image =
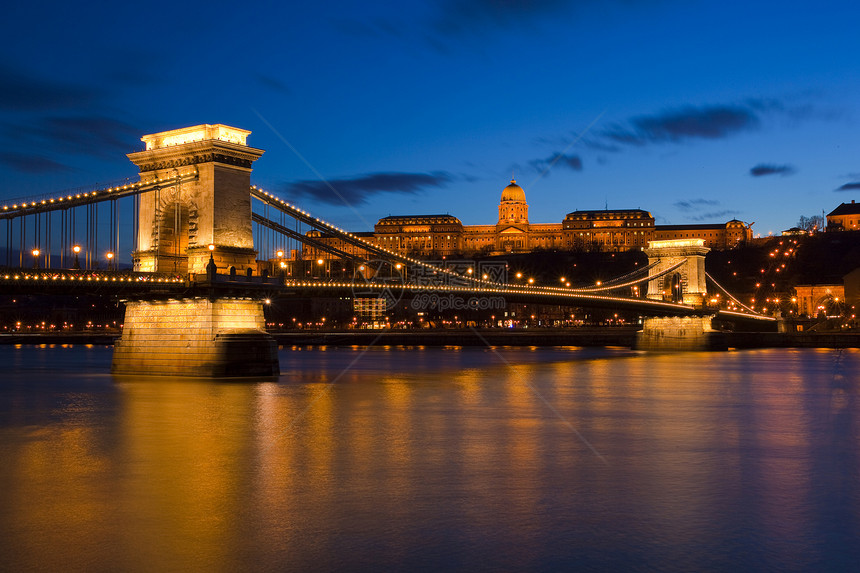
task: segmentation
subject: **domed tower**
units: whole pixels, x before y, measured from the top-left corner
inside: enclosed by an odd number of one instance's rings
[[[528,208],[524,191],[513,178],[510,183],[503,189],[499,206],[499,217],[498,224],[528,224]]]

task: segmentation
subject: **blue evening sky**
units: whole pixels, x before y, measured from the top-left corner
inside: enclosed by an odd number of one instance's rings
[[[577,209],[640,208],[651,211],[659,224],[714,223],[736,218],[753,223],[755,234],[777,233],[796,224],[800,216],[819,215],[860,196],[860,65],[859,6],[853,2],[624,0],[518,0],[287,2],[34,2],[6,5],[0,28],[0,200],[36,196],[138,176],[125,154],[142,149],[141,135],[203,123],[222,123],[251,130],[249,144],[267,151],[255,165],[252,181],[351,231],[368,230],[385,215],[451,213],[467,224],[495,224],[500,193],[513,174],[526,191],[532,222],[560,222],[566,213]]]

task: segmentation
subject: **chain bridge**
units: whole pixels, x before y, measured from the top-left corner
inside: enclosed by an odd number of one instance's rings
[[[712,318],[765,323],[775,321],[744,306],[705,272],[705,248],[701,240],[653,241],[646,250],[649,265],[596,286],[553,287],[518,283],[503,276],[486,276],[474,265],[462,267],[424,261],[375,243],[371,238],[346,231],[251,183],[252,163],[265,153],[246,144],[249,131],[218,124],[190,127],[141,137],[146,149],[127,155],[139,170],[139,179],[56,195],[12,200],[0,207],[0,220],[5,227],[0,273],[0,294],[42,294],[97,293],[117,296],[125,301],[126,313],[122,335],[114,347],[114,373],[171,374],[195,376],[271,376],[279,371],[275,341],[266,333],[263,304],[275,297],[302,296],[386,297],[394,301],[426,294],[504,297],[505,301],[633,311],[644,317],[638,345],[642,349],[702,349],[719,345],[719,334],[711,329]],[[131,252],[132,268],[121,269],[119,254]]]

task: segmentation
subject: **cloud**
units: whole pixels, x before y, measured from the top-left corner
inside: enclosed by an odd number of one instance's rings
[[[696,221],[719,220],[723,220],[730,216],[734,216],[740,213],[739,211],[735,210],[723,210],[721,211],[705,213],[691,218]]]
[[[529,165],[539,172],[544,172],[549,170],[556,166],[562,167],[576,171],[580,171],[584,168],[581,158],[577,155],[568,155],[556,152],[544,159],[537,159],[529,161]]]
[[[587,137],[582,139],[582,144],[586,147],[596,151],[614,153],[621,152],[624,148],[616,143],[605,141],[601,139],[602,135],[598,135],[597,137]]]
[[[276,77],[265,74],[259,73],[255,76],[258,82],[265,87],[273,91],[281,93],[285,95],[289,95],[292,93],[289,87]]]
[[[96,150],[111,148],[125,151],[134,148],[139,140],[142,130],[136,127],[111,117],[93,115],[80,117],[47,117],[42,123],[42,133],[48,138],[60,144],[66,144],[81,151],[81,146],[95,154],[102,153]]]
[[[801,121],[820,119],[829,120],[836,116],[813,108],[809,103],[788,103],[775,99],[748,99],[735,103],[696,106],[690,105],[667,109],[656,113],[640,115],[609,124],[601,130],[594,130],[581,138],[581,145],[594,151],[616,153],[632,148],[658,144],[679,144],[697,140],[715,140],[729,138],[743,133],[759,130],[766,121],[770,124],[775,120],[782,120],[794,125]],[[780,175],[788,175],[796,172],[792,166],[778,166]]]
[[[60,116],[56,115],[41,118],[24,123],[2,125],[3,146],[8,149],[13,143],[18,147],[39,149],[57,153],[83,155],[98,157],[116,157],[116,151],[124,152],[137,148],[142,130],[115,118],[100,115],[78,116]]]
[[[443,187],[453,180],[453,176],[445,172],[438,171],[430,173],[412,173],[388,172],[360,175],[352,178],[332,179],[327,181],[311,180],[296,181],[286,185],[285,191],[292,196],[312,199],[334,205],[342,205],[344,201],[351,205],[365,204],[371,196],[382,193],[418,194],[429,188],[438,188]]]
[[[844,184],[834,191],[849,191],[860,190],[860,182],[853,182]]]
[[[751,168],[749,172],[751,176],[756,177],[775,175],[788,176],[793,174],[797,171],[792,166],[788,165],[759,164]]]
[[[65,165],[48,158],[40,156],[6,151],[0,152],[0,164],[4,165],[18,172],[32,174],[40,174],[72,171],[71,167]]]
[[[703,210],[707,208],[712,208],[720,205],[720,201],[700,198],[696,199],[681,200],[674,203],[675,207],[682,211],[690,213],[699,213],[690,218],[694,221],[703,221],[724,220],[728,217],[737,215],[740,211],[727,209],[716,211],[711,211],[700,213]]]
[[[698,211],[707,206],[715,206],[719,205],[719,201],[702,199],[691,199],[693,200],[678,201],[673,205],[681,211]]]
[[[93,89],[56,81],[39,78],[9,66],[4,63],[0,63],[0,110],[15,111],[15,112],[77,107],[95,104],[100,98],[100,93]]]
[[[651,143],[679,142],[691,139],[717,139],[724,138],[739,132],[755,129],[759,126],[760,118],[754,108],[737,105],[717,105],[698,107],[688,106],[656,114],[635,117],[622,124],[616,124],[601,133],[602,137],[618,144],[639,146]]]

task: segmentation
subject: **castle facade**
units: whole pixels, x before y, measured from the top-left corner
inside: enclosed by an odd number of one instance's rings
[[[538,250],[578,250],[618,252],[647,247],[649,241],[692,238],[703,239],[706,246],[715,249],[728,249],[753,239],[750,225],[736,219],[720,224],[656,225],[652,213],[640,209],[602,210],[579,210],[568,213],[560,223],[529,223],[526,194],[514,179],[501,192],[497,223],[489,225],[465,225],[456,217],[449,214],[394,216],[384,217],[377,222],[372,233],[356,233],[362,238],[404,255],[420,258],[439,258],[457,256],[489,256],[510,253],[526,253]],[[307,247],[303,258],[314,259],[331,257],[315,247]],[[318,231],[311,231],[318,240],[326,241],[326,237]]]

